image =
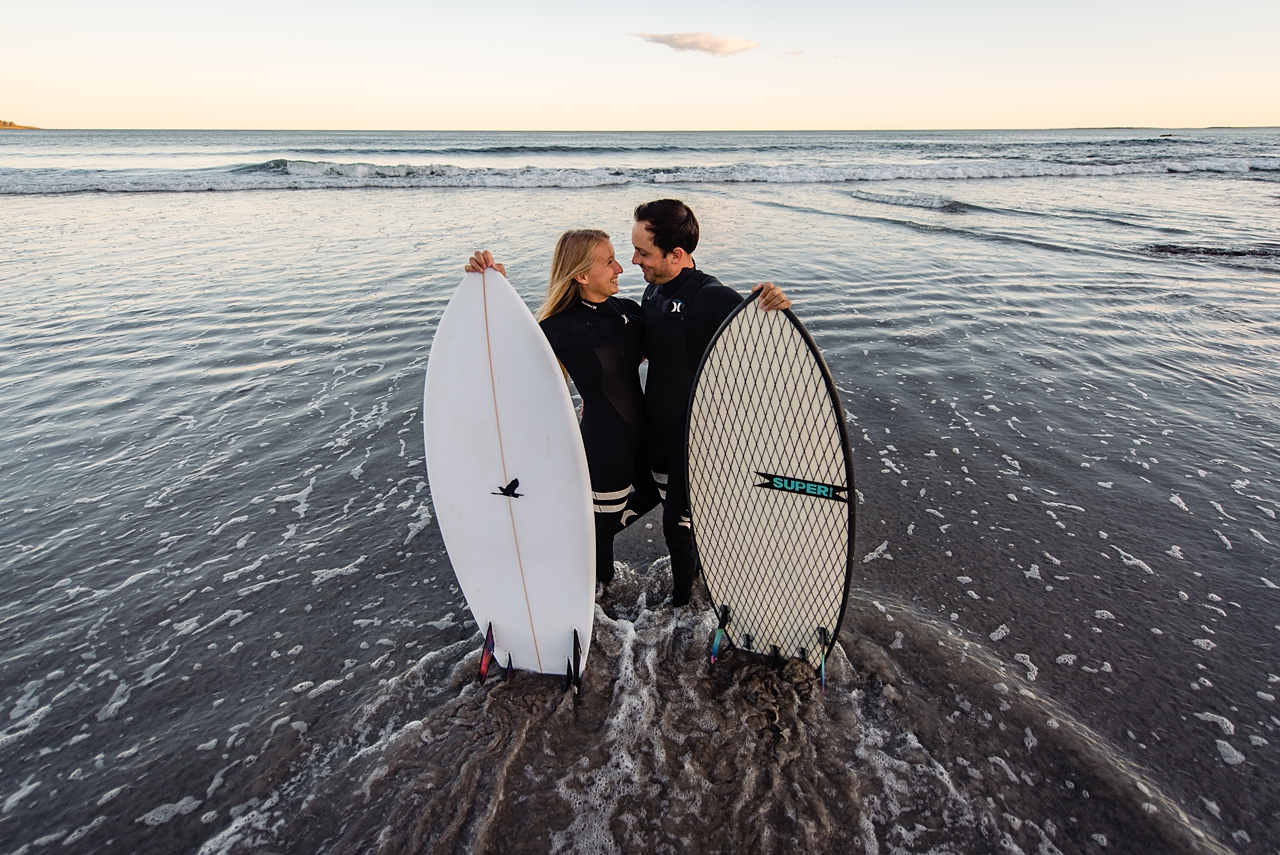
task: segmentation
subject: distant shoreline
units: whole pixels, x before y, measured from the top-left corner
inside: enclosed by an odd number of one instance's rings
[[[13,122],[0,120],[0,129],[9,130],[39,130],[40,128],[33,126],[29,126],[19,125]]]

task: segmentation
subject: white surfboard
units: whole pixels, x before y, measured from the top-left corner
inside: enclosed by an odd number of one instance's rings
[[[439,322],[428,363],[424,399],[424,429],[427,467],[435,513],[457,579],[481,633],[493,626],[495,668],[512,667],[535,672],[565,674],[574,656],[574,631],[580,641],[580,668],[586,665],[594,614],[594,534],[589,475],[574,408],[556,358],[532,314],[503,275],[493,270],[465,275]]]
[[[790,311],[762,311],[753,295],[724,322],[700,364],[690,405],[687,466],[694,536],[703,576],[718,613],[728,618],[725,631],[735,646],[787,659],[801,657],[818,667],[834,642],[844,610],[853,558],[854,496],[853,470],[843,411],[831,374],[808,333]]]

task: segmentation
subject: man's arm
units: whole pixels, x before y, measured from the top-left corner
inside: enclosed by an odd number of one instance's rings
[[[761,291],[760,297],[757,298],[762,308],[766,311],[791,308],[792,303],[782,290],[770,282],[756,284],[752,289],[752,293]]]

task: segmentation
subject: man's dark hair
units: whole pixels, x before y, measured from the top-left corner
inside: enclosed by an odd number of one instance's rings
[[[670,254],[677,247],[681,248],[691,255],[696,248],[699,238],[699,225],[691,209],[680,200],[672,199],[662,199],[639,205],[634,212],[634,220],[639,223],[645,223],[652,234],[655,246],[665,254]]]

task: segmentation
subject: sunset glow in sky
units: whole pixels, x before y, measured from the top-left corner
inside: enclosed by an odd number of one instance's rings
[[[280,1],[191,4],[126,0],[110,3],[52,0],[7,4],[0,64],[0,118],[50,128],[160,128],[640,130],[1010,128],[1134,126],[1280,125],[1280,4],[1270,0],[1225,0],[1219,4],[1129,1],[1030,4],[984,0],[960,4],[926,0],[894,5],[860,2],[659,2],[605,6],[591,2],[486,3],[484,12],[460,10],[460,4],[382,0],[360,3]]]

